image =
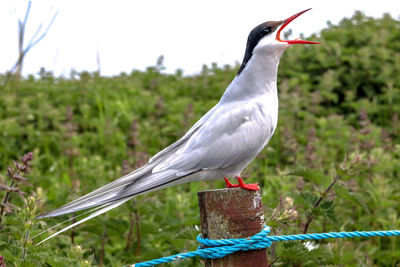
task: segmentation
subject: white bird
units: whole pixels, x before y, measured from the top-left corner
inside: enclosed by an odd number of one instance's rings
[[[240,177],[241,172],[262,150],[270,140],[276,128],[278,117],[277,74],[280,57],[287,48],[294,44],[319,44],[315,42],[300,40],[282,40],[280,34],[289,23],[309,9],[307,9],[281,21],[268,21],[257,26],[249,34],[244,58],[238,73],[228,87],[218,103],[199,120],[183,137],[154,156],[142,167],[110,183],[55,210],[36,218],[52,217],[88,209],[93,213],[81,220],[63,229],[47,238],[43,241],[122,204],[135,196],[167,187],[193,181],[210,180],[225,178],[228,187],[240,187],[251,190],[258,190],[258,184],[244,184]],[[239,185],[232,185],[226,177],[237,177]]]

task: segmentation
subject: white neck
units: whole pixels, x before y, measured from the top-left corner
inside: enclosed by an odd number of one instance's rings
[[[242,71],[242,72],[237,75],[228,87],[221,99],[221,102],[240,101],[267,94],[277,95],[277,76],[279,61],[282,54],[286,50],[287,46],[273,46],[267,45],[265,46],[260,46],[255,48],[252,56]]]
[[[269,34],[260,40],[253,50],[250,58],[247,62],[243,62],[245,65],[241,72],[236,76],[226,90],[220,102],[242,101],[248,99],[252,99],[264,95],[272,95],[277,97],[277,92],[276,83],[278,72],[279,61],[283,53],[290,45],[285,42],[280,42],[276,40],[274,34]]]

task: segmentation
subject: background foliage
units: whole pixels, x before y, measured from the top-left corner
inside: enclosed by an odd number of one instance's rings
[[[0,166],[4,196],[11,181],[5,168],[29,150],[35,153],[31,173],[26,175],[31,186],[24,182],[17,184],[27,195],[11,193],[10,208],[2,219],[0,239],[0,252],[9,266],[119,266],[196,249],[194,238],[198,231],[199,220],[196,191],[223,186],[223,182],[201,182],[182,185],[145,195],[56,238],[40,246],[33,246],[30,237],[59,222],[62,218],[34,221],[31,217],[55,208],[114,179],[144,163],[148,157],[179,138],[203,114],[215,104],[235,74],[238,66],[204,66],[200,75],[184,76],[180,70],[173,74],[164,74],[161,57],[156,66],[109,78],[102,77],[97,73],[72,73],[70,78],[53,77],[52,73],[41,70],[39,78],[30,77],[15,82],[6,74],[0,76]],[[277,233],[288,234],[312,232],[395,229],[399,227],[400,121],[400,22],[387,15],[375,20],[358,12],[351,18],[344,19],[337,25],[330,25],[319,34],[308,39],[322,41],[321,46],[297,46],[286,52],[281,61],[279,76],[280,112],[278,128],[269,145],[247,169],[244,175],[261,184],[267,222]],[[280,243],[269,251],[269,260],[275,265],[311,266],[328,265],[396,266],[400,264],[400,240],[396,238],[360,238],[328,241]],[[176,264],[184,266],[202,266],[199,258]],[[334,183],[333,190],[326,189]]]

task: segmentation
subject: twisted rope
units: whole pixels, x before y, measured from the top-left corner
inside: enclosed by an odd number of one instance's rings
[[[197,241],[202,244],[196,251],[178,254],[149,261],[139,263],[128,266],[135,267],[146,267],[178,260],[195,257],[201,257],[207,259],[221,258],[238,251],[244,251],[267,248],[271,246],[271,242],[304,240],[316,240],[334,238],[365,237],[382,236],[380,237],[391,236],[400,236],[400,230],[380,231],[365,231],[343,232],[320,233],[291,235],[275,236],[268,236],[270,230],[270,226],[265,226],[263,230],[253,236],[248,238],[232,239],[226,239],[214,240],[202,238],[200,234],[197,237]]]

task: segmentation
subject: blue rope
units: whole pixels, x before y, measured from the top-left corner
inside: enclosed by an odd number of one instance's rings
[[[253,236],[248,238],[232,239],[226,239],[214,240],[202,238],[200,234],[197,237],[197,241],[202,244],[196,251],[178,254],[149,261],[134,264],[128,266],[141,267],[153,266],[155,265],[183,259],[195,257],[201,257],[207,259],[212,259],[221,258],[238,251],[243,251],[259,249],[270,247],[272,242],[284,241],[307,240],[316,240],[334,238],[365,237],[382,236],[380,237],[389,236],[400,236],[400,230],[382,231],[366,231],[321,233],[307,234],[289,235],[277,236],[268,236],[270,230],[270,226],[266,226],[260,232]]]

